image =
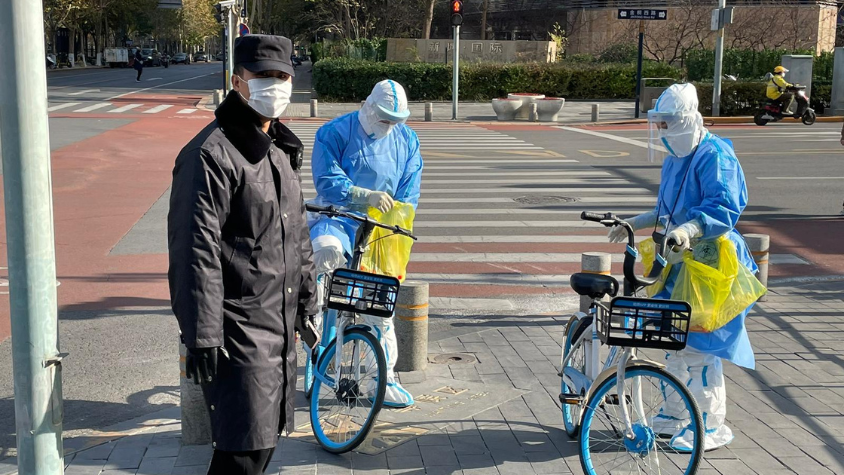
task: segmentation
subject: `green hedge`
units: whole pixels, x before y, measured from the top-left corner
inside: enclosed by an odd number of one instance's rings
[[[776,66],[781,64],[782,56],[788,54],[814,54],[813,50],[766,50],[760,51],[741,49],[726,49],[724,53],[723,71],[724,75],[734,75],[744,81],[750,81],[762,78],[766,73],[771,72]],[[689,80],[696,81],[711,81],[714,74],[714,65],[715,55],[713,50],[695,49],[687,51],[684,62]],[[834,58],[833,52],[825,52],[815,57],[813,67],[813,81],[831,81]]]
[[[557,64],[526,63],[522,64],[500,64],[484,63],[466,64],[460,68],[461,99],[471,101],[486,101],[515,92],[530,92],[571,99],[630,99],[634,97],[636,66],[631,64],[573,64],[564,62]],[[450,65],[435,63],[400,63],[372,62],[343,59],[326,59],[314,65],[313,76],[314,89],[322,99],[332,101],[360,101],[367,97],[375,83],[386,78],[395,80],[405,86],[410,101],[436,100],[451,99],[452,69]],[[670,77],[679,79],[682,75],[682,70],[663,63],[646,62],[643,67],[644,77]]]

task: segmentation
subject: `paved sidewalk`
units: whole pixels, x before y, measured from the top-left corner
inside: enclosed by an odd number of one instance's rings
[[[481,397],[476,406],[463,406],[462,413],[440,416],[439,426],[445,428],[416,435],[408,432],[389,443],[403,442],[374,455],[355,453],[338,456],[329,454],[312,444],[295,438],[281,439],[267,473],[467,474],[581,474],[576,444],[568,439],[561,424],[557,370],[563,328],[567,315],[526,317],[499,317],[479,326],[478,331],[431,343],[430,354],[467,353],[477,358],[476,364],[430,365],[425,374],[403,374],[407,386],[433,381],[436,387],[446,380],[451,387],[482,387],[487,394],[516,394],[496,407],[486,407]],[[700,473],[728,475],[754,474],[769,475],[790,473],[820,475],[844,472],[844,349],[844,292],[841,281],[772,288],[768,302],[758,304],[747,323],[757,352],[758,370],[748,371],[726,364],[729,400],[728,419],[736,437],[729,448],[707,453]],[[149,475],[204,474],[212,452],[209,446],[180,447],[179,420],[158,419],[159,424],[139,428],[135,434],[67,456],[67,475],[128,474]],[[418,401],[419,412],[410,411],[406,425],[431,428],[430,401]],[[7,461],[5,472],[0,461],[0,474],[14,473]],[[386,409],[381,419],[395,418]],[[300,395],[299,410],[304,410],[304,400]],[[483,410],[471,417],[472,410]]]

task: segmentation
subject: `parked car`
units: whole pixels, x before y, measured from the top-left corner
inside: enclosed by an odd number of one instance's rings
[[[171,62],[171,64],[190,64],[190,58],[188,54],[184,53],[177,53],[172,57]]]
[[[221,52],[217,54],[215,58],[218,61],[224,61],[226,60],[225,55],[225,53]]]
[[[302,61],[299,57],[295,55],[291,55],[291,62],[292,62],[294,66],[300,66],[302,65]]]
[[[194,54],[194,61],[198,62],[201,61],[208,62],[208,58],[205,52],[203,51],[198,51],[198,52]]]

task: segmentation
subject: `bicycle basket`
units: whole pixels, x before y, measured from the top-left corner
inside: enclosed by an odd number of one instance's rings
[[[388,318],[393,315],[400,285],[398,278],[342,268],[333,272],[328,292],[327,307],[331,309]]]
[[[612,346],[652,348],[667,350],[680,350],[685,348],[688,336],[691,308],[687,302],[671,300],[651,299],[624,297],[617,297],[612,300],[609,312],[601,312],[597,325],[597,331],[602,342]]]

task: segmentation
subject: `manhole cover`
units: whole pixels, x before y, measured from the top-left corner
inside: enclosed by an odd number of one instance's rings
[[[514,201],[524,204],[538,205],[541,204],[547,204],[570,203],[579,201],[579,198],[562,196],[552,196],[530,195],[528,196],[522,196],[514,198]]]
[[[473,364],[477,362],[476,356],[465,353],[450,353],[446,354],[429,355],[429,362],[433,364]]]

